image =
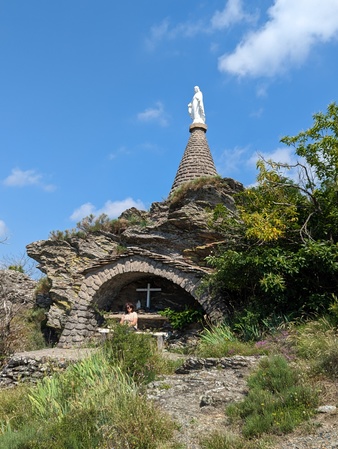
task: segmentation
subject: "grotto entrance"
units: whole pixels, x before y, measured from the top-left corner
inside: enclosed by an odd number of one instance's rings
[[[80,286],[58,344],[59,347],[68,347],[81,346],[96,333],[101,324],[105,319],[104,314],[109,313],[115,314],[116,318],[122,313],[125,302],[128,301],[136,303],[139,299],[141,306],[140,315],[146,303],[146,293],[138,290],[145,288],[149,284],[158,290],[151,292],[151,302],[149,311],[143,310],[154,314],[169,307],[174,310],[180,311],[188,307],[203,311],[209,318],[213,315],[220,315],[218,303],[214,304],[207,292],[200,293],[201,280],[208,271],[200,267],[196,267],[179,260],[175,260],[163,255],[148,257],[143,254],[123,255],[116,260],[107,264],[102,264],[85,272],[85,278]]]
[[[162,327],[167,321],[163,316],[158,314],[168,308],[175,311],[182,311],[188,308],[196,310],[202,310],[200,305],[191,294],[178,285],[170,281],[159,276],[139,273],[128,273],[128,275],[122,275],[117,280],[117,276],[104,284],[97,292],[93,299],[92,306],[98,313],[96,315],[99,327],[103,325],[105,318],[119,320],[122,313],[124,313],[124,306],[126,302],[132,302],[137,309],[139,317],[139,329]]]

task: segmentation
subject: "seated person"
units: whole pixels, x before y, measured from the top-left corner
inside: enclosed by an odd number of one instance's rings
[[[120,324],[125,324],[130,328],[134,330],[137,330],[137,326],[138,318],[137,314],[134,310],[134,306],[132,303],[128,302],[125,305],[125,314],[121,317]]]

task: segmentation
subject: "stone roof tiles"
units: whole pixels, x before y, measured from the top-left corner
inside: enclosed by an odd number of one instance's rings
[[[207,126],[204,124],[192,124],[189,129],[190,133],[190,137],[180,164],[173,184],[171,189],[170,194],[176,189],[185,183],[201,177],[208,177],[217,176],[217,172],[214,163],[206,137]]]

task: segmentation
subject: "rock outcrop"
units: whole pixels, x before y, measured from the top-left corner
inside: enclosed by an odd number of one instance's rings
[[[211,358],[204,359],[190,358],[183,362],[182,366],[177,369],[176,374],[164,376],[147,386],[147,397],[170,415],[177,423],[179,427],[176,437],[183,446],[189,448],[200,448],[199,441],[202,437],[226,428],[228,420],[225,414],[225,409],[229,404],[243,400],[248,391],[246,379],[259,360],[258,357],[233,356],[219,359]]]
[[[28,310],[33,308],[35,301],[35,292],[36,282],[24,274],[18,271],[6,269],[7,270],[0,270],[0,355],[4,356],[13,351],[20,349],[23,343],[22,329],[20,323],[20,319],[25,316]]]
[[[60,344],[66,346],[80,345],[86,339],[94,334],[100,320],[99,314],[103,311],[121,311],[126,300],[140,301],[145,309],[145,295],[136,297],[136,292],[148,283],[158,288],[158,292],[152,294],[152,309],[157,310],[169,307],[181,310],[186,305],[198,305],[214,321],[221,318],[226,311],[226,306],[220,298],[211,298],[200,287],[202,278],[211,271],[206,265],[205,258],[212,249],[223,237],[208,225],[215,205],[222,204],[231,210],[235,210],[234,194],[242,190],[243,186],[232,179],[213,177],[193,182],[176,191],[168,200],[152,204],[149,212],[132,209],[125,211],[111,228],[90,232],[68,233],[65,238],[53,238],[43,241],[34,242],[27,246],[28,255],[39,262],[39,267],[51,281],[52,286],[50,292],[53,303],[48,313],[48,326],[59,328],[62,333]]]
[[[7,270],[0,270],[0,296],[1,300],[0,305],[0,320],[4,319],[5,312],[6,307],[32,307],[35,301],[34,291],[36,286],[36,281],[32,280],[26,275],[18,271],[6,269]]]

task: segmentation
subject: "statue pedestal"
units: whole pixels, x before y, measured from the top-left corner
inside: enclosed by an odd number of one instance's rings
[[[207,125],[203,123],[192,123],[189,127],[189,131],[190,133],[194,131],[196,129],[202,129],[205,133],[207,130]]]

